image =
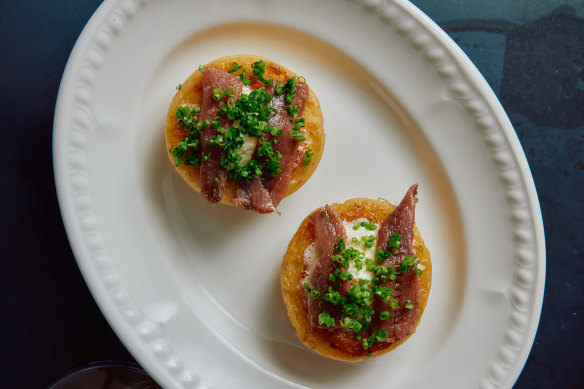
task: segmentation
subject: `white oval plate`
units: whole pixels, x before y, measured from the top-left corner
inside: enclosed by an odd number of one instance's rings
[[[164,1],[109,0],[103,3],[84,29],[71,55],[60,87],[54,125],[54,165],[60,206],[72,248],[89,287],[110,324],[139,362],[165,387],[325,387],[346,388],[373,385],[390,388],[511,387],[522,369],[535,335],[541,307],[545,272],[544,236],[538,200],[526,160],[513,129],[492,91],[464,54],[437,26],[407,1],[268,0]],[[287,318],[279,290],[279,268],[289,240],[306,214],[320,205],[355,197],[382,197],[397,203],[411,183],[420,183],[417,223],[433,255],[433,284],[427,309],[415,336],[387,356],[356,364],[326,360],[301,346]],[[230,207],[208,205],[180,179],[166,157],[163,132],[166,110],[178,84],[200,65],[214,58],[237,53],[257,54],[281,63],[305,77],[322,103],[327,139],[322,161],[311,181],[280,205],[282,216],[254,214]]]

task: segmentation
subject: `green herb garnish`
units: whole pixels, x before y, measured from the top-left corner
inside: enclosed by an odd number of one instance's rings
[[[361,227],[363,227],[370,231],[376,230],[377,228],[377,226],[374,219],[371,221],[363,221],[359,222],[354,225],[353,224],[353,229],[356,230]]]
[[[209,141],[209,145],[223,149],[220,165],[227,170],[229,177],[235,180],[248,180],[254,177],[267,175],[276,176],[281,172],[280,160],[282,156],[276,147],[283,130],[268,124],[269,120],[275,115],[276,109],[271,103],[273,97],[263,86],[247,94],[243,94],[236,100],[234,86],[226,89],[214,88],[212,95],[213,101],[223,101],[219,108],[219,116],[210,121],[199,122],[200,108],[178,107],[176,114],[179,126],[186,129],[187,134],[171,151],[176,166],[184,164],[200,167],[201,162],[209,160],[211,155],[200,156],[200,134],[203,127],[211,125],[217,132]],[[306,138],[301,130],[304,126],[304,118],[298,118],[299,105],[289,105],[288,112],[291,120],[294,124],[290,134],[299,142]],[[259,157],[241,165],[242,157],[238,152],[244,144],[244,136],[257,138],[258,147],[255,154]],[[265,77],[265,72],[268,65],[265,61],[257,61],[251,65],[254,76],[265,85],[272,85],[274,81]],[[245,70],[241,64],[233,62],[228,72],[236,76],[247,86],[251,81],[246,75]],[[296,82],[296,78],[281,84],[286,93],[294,93]],[[307,150],[302,161],[306,167],[310,162],[313,150]],[[237,124],[228,128],[222,128],[221,123],[225,117]],[[204,66],[200,65],[199,70],[204,72]],[[176,90],[183,88],[180,83]]]
[[[330,327],[334,325],[334,318],[329,315],[328,313],[323,311],[323,312],[319,314],[318,319],[319,324],[322,325],[324,324],[325,325],[328,327]]]
[[[371,248],[374,246],[375,242],[375,236],[373,235],[368,235],[370,236],[366,236],[362,237],[362,239],[366,248]]]
[[[303,164],[304,166],[308,166],[310,164],[311,158],[314,153],[315,152],[311,149],[308,149],[305,153],[305,155],[303,159]]]
[[[392,251],[377,250],[376,260],[366,258],[364,253],[356,248],[347,246],[342,236],[333,247],[334,251],[332,258],[337,267],[329,274],[329,279],[332,283],[326,293],[322,294],[322,300],[318,303],[321,310],[319,317],[319,324],[329,326],[334,323],[334,319],[327,311],[325,302],[340,309],[339,325],[352,330],[356,340],[361,340],[364,350],[368,349],[376,342],[386,341],[389,333],[384,329],[366,331],[369,327],[375,315],[381,320],[389,320],[392,316],[390,310],[398,310],[401,302],[393,296],[394,290],[385,283],[390,280],[396,279],[396,275],[410,270],[416,274],[418,269],[414,267],[419,263],[419,259],[414,256],[406,256],[399,265],[391,266],[385,266],[378,263],[392,255]],[[370,281],[366,279],[355,279],[348,270],[352,261],[358,270],[364,267],[374,275]],[[360,238],[352,238],[351,242],[358,245],[362,244],[368,248],[374,247],[375,235],[370,235]],[[373,302],[376,295],[382,302],[388,304],[389,308],[376,313],[373,308]],[[354,228],[378,229],[374,221],[361,221],[354,224]],[[394,250],[400,247],[401,237],[395,233],[389,240],[390,250]],[[404,307],[408,311],[414,307],[410,300],[406,300]],[[341,290],[346,290],[346,295],[341,295]],[[364,338],[363,333],[368,334]]]
[[[273,84],[273,80],[271,79],[266,79],[263,77],[267,64],[265,61],[261,60],[260,61],[254,62],[251,66],[253,70],[254,74],[259,80],[261,82],[265,85],[268,86]]]

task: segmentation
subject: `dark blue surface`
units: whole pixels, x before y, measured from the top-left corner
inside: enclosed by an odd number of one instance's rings
[[[2,294],[3,373],[2,388],[40,388],[70,368],[93,361],[115,359],[133,361],[104,319],[83,282],[68,244],[58,209],[53,179],[51,145],[53,114],[58,87],[69,54],[84,25],[101,2],[96,0],[47,2],[30,0],[18,2],[3,1],[0,5],[2,61],[0,67],[3,78],[0,110],[3,126],[1,159],[3,189],[2,214]],[[528,160],[539,195],[546,233],[547,273],[545,296],[540,324],[533,348],[515,388],[584,388],[584,246],[582,242],[584,219],[584,98],[584,1],[529,0],[456,1],[415,0],[415,4],[446,29],[477,66],[502,102],[515,128]],[[557,10],[563,3],[570,6]]]
[[[485,18],[475,14],[467,18],[451,19],[444,15],[450,1],[414,1],[413,2],[443,27],[476,65],[499,98],[513,125],[526,155],[538,192],[546,236],[547,269],[544,300],[539,327],[531,353],[515,388],[584,388],[584,283],[584,245],[582,241],[584,227],[584,18],[584,1],[573,7],[559,2],[530,1],[525,3],[534,6],[545,4],[536,16],[517,18],[511,13],[500,18],[495,14]]]

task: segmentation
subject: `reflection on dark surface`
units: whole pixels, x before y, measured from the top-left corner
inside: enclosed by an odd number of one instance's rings
[[[160,386],[153,381],[137,364],[121,362],[95,362],[70,372],[56,382],[50,385],[47,389],[160,389]]]
[[[542,18],[523,25],[517,25],[508,21],[470,19],[443,23],[442,27],[448,32],[481,31],[507,35],[500,95],[501,102],[508,112],[521,114],[536,125],[560,128],[574,128],[584,125],[584,20],[576,16],[572,6],[561,6]]]

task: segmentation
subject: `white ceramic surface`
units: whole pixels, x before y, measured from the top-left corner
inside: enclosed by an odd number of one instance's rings
[[[165,387],[206,388],[304,387],[469,388],[511,387],[520,373],[533,342],[542,303],[545,268],[543,227],[536,193],[524,154],[504,111],[480,74],[452,41],[422,13],[406,1],[270,0],[176,0],[164,1],[108,0],[103,3],[84,29],[70,57],[59,92],[54,125],[54,166],[59,200],[70,243],[88,285],[112,327],[140,363]],[[355,364],[326,360],[300,345],[286,315],[279,288],[279,268],[289,240],[305,215],[320,205],[355,197],[382,197],[397,203],[411,183],[419,183],[417,223],[433,256],[433,283],[427,309],[414,337],[386,356]],[[282,215],[259,215],[230,207],[208,205],[178,177],[166,156],[163,131],[167,108],[177,86],[197,67],[215,58],[237,53],[259,54],[280,63],[303,75],[322,103],[327,139],[322,161],[311,181],[279,206]]]

